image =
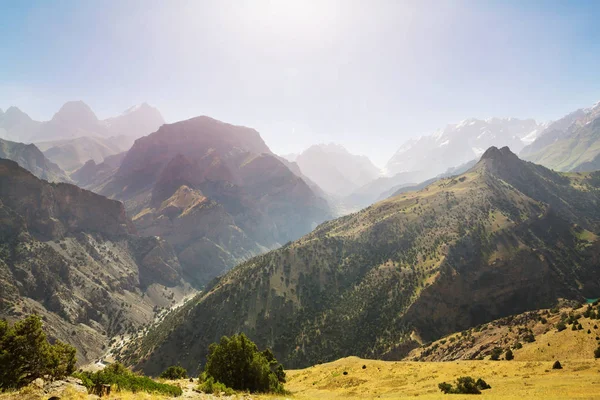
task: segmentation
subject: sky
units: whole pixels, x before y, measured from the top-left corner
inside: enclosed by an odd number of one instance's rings
[[[201,115],[257,129],[271,149],[278,154],[297,153],[315,143],[338,142],[354,153],[367,155],[381,167],[404,141],[468,118],[507,117],[535,118],[540,121],[554,120],[578,108],[589,106],[600,99],[600,80],[597,76],[600,59],[600,1],[549,1],[343,0],[238,0],[192,1],[116,0],[28,1],[0,0],[0,109],[15,105],[37,120],[47,120],[68,100],[83,100],[102,118],[117,115],[132,105],[145,102],[159,108],[168,123]]]

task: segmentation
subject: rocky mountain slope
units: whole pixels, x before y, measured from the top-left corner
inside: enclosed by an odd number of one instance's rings
[[[71,174],[70,178],[79,186],[86,189],[90,189],[94,187],[101,187],[112,178],[119,168],[127,153],[128,152],[123,152],[106,157],[101,163],[96,163],[92,158],[82,166]]]
[[[318,196],[301,177],[300,171],[292,172],[293,165],[272,154],[256,130],[228,124],[206,117],[199,117],[173,124],[163,125],[157,132],[137,140],[112,177],[86,186],[103,195],[123,201],[141,236],[162,236],[174,246],[185,274],[192,281],[201,285],[239,262],[302,236],[328,217],[329,211],[326,201]],[[78,182],[84,174],[83,169],[76,174]]]
[[[501,118],[493,118],[482,120],[472,118],[462,121],[458,124],[451,124],[433,134],[410,140],[403,144],[391,158],[386,165],[387,173],[391,176],[400,172],[407,172],[420,171],[427,174],[426,180],[444,172],[449,168],[463,164],[481,156],[485,150],[491,146],[507,146],[517,153],[536,138],[543,127],[531,119]]]
[[[40,313],[47,322],[51,335],[77,347],[79,363],[85,363],[97,358],[112,336],[134,330],[151,321],[156,310],[177,301],[190,290],[182,281],[180,265],[171,247],[165,241],[153,237],[143,238],[136,236],[134,226],[126,216],[123,204],[69,184],[52,184],[39,179],[12,161],[0,159],[0,317],[12,319],[31,312]]]
[[[8,141],[0,138],[0,159],[6,159],[14,161],[24,168],[31,172],[40,179],[44,179],[51,182],[71,182],[70,178],[60,167],[48,160],[40,150],[34,145]]]
[[[203,361],[208,345],[222,335],[244,332],[261,346],[269,346],[288,367],[304,366],[349,355],[399,359],[419,344],[413,338],[427,341],[501,317],[554,305],[558,298],[577,299],[595,296],[600,290],[600,242],[597,235],[600,227],[600,177],[599,173],[564,175],[520,160],[507,148],[491,147],[474,167],[460,176],[442,179],[417,192],[406,193],[378,203],[357,213],[322,224],[310,234],[281,248],[245,262],[211,284],[196,299],[156,328],[145,339],[123,351],[123,359],[148,372],[155,373],[176,362],[195,372]]]
[[[333,143],[316,145],[312,146],[296,157],[295,161],[299,166],[301,171],[306,175],[327,193],[343,197],[360,187],[375,179],[381,175],[381,171],[365,156],[360,156],[349,153],[344,147]]]
[[[600,102],[589,108],[577,110],[557,121],[548,125],[539,135],[535,141],[521,151],[521,157],[559,171],[592,171],[600,169]]]
[[[600,345],[600,308],[597,301],[594,303],[570,306],[565,304],[561,307],[531,311],[521,314],[513,315],[474,327],[468,330],[451,334],[433,342],[426,343],[408,354],[405,360],[424,361],[445,361],[487,359],[495,357],[500,360],[507,359],[506,352],[510,350],[515,361],[559,361],[590,359],[594,357],[594,352]]]

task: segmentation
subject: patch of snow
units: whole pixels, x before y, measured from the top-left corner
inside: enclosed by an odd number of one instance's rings
[[[533,130],[533,131],[521,138],[521,141],[526,144],[529,144],[536,140],[540,131],[539,129],[538,129]]]
[[[447,145],[448,143],[449,145],[450,140],[448,139],[442,142],[442,143],[437,146],[440,147]]]
[[[479,157],[485,152],[485,149],[480,148],[476,147],[472,147],[472,150],[478,158]]]

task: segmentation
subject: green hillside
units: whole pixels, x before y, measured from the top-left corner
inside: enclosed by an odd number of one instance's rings
[[[270,347],[288,368],[301,367],[350,355],[373,358],[400,359],[417,346],[419,340],[427,341],[495,319],[529,310],[553,306],[558,298],[581,299],[600,294],[600,272],[597,268],[600,252],[600,243],[597,236],[600,218],[598,174],[559,174],[542,167],[521,161],[507,148],[498,149],[492,146],[472,169],[460,176],[440,180],[418,192],[405,193],[374,205],[359,212],[321,225],[308,235],[279,249],[245,262],[211,284],[191,303],[156,328],[144,339],[125,348],[119,357],[149,373],[157,373],[176,362],[195,372],[203,361],[208,345],[223,335],[244,332],[261,347]]]

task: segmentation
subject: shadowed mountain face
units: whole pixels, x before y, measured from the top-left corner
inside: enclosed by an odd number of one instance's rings
[[[600,169],[600,102],[591,107],[575,111],[546,127],[535,141],[521,151],[521,157],[559,171],[592,171]]]
[[[222,335],[244,332],[261,347],[269,346],[287,367],[300,367],[349,355],[399,359],[415,346],[410,335],[417,334],[426,341],[503,316],[553,305],[558,298],[581,299],[600,294],[600,242],[597,237],[600,227],[600,177],[599,173],[566,175],[520,160],[507,148],[491,147],[475,166],[462,175],[439,180],[417,192],[404,193],[373,205],[357,213],[324,223],[308,235],[279,249],[247,261],[207,287],[205,291],[128,350],[127,360],[147,372],[156,373],[177,362],[195,372],[203,362],[209,344]]]
[[[186,290],[181,279],[180,265],[171,247],[165,242],[156,238],[141,238],[134,235],[135,230],[121,203],[66,183],[52,184],[37,178],[10,160],[0,160],[0,317],[12,319],[33,312],[43,315],[52,336],[77,346],[79,363],[88,362],[98,357],[110,338],[152,321],[155,307],[169,307],[173,301],[179,301]]]
[[[89,187],[106,196],[123,201],[141,235],[153,235],[163,237],[174,245],[187,277],[201,285],[238,262],[302,236],[328,217],[329,211],[325,202],[314,193],[304,180],[290,170],[287,165],[272,153],[255,130],[231,125],[206,117],[199,117],[190,120],[164,125],[155,133],[137,140],[122,161],[118,170],[109,180]]]
[[[34,144],[26,144],[13,142],[0,139],[0,158],[14,161],[24,168],[31,172],[40,179],[44,179],[50,182],[70,182],[71,180],[63,170],[55,164],[48,160],[40,150]]]

